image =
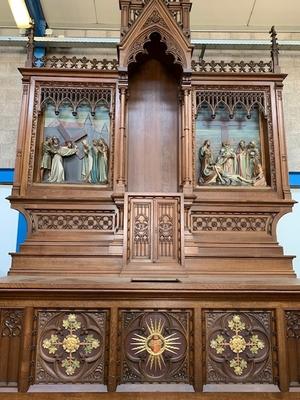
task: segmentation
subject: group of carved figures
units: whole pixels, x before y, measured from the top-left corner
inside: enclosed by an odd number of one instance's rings
[[[223,142],[219,154],[215,160],[214,160],[209,139],[205,140],[199,151],[200,172],[199,179],[199,184],[241,185],[266,186],[266,182],[261,162],[260,153],[255,142],[250,141],[247,146],[245,141],[241,139],[235,152],[229,143]]]
[[[66,142],[64,145],[60,145],[60,140],[54,136],[52,137],[47,137],[43,143],[42,148],[41,175],[41,181],[45,181],[45,171],[49,172],[47,182],[54,183],[61,183],[65,181],[65,173],[63,161],[63,158],[78,154],[79,150],[77,146],[71,141]],[[84,156],[82,160],[82,167],[81,169],[82,181],[89,183],[95,183],[104,184],[108,182],[108,147],[103,138],[93,140],[91,146],[85,138],[82,142],[82,147]]]

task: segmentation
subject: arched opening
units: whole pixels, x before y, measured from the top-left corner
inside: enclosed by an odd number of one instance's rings
[[[145,52],[137,55],[135,63],[129,65],[129,87],[128,122],[128,192],[178,192],[178,153],[179,111],[178,94],[180,77],[182,73],[181,65],[174,64],[174,57],[167,53],[166,45],[161,42],[159,33],[153,33],[150,38],[152,40],[145,44]]]

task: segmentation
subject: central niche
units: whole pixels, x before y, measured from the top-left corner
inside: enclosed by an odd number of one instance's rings
[[[161,42],[159,34],[151,34],[151,41],[145,45],[145,53],[138,55],[136,63],[129,66],[129,89],[128,112],[128,192],[178,192],[178,145],[179,109],[178,94],[181,69],[178,65],[174,64],[173,56],[166,54],[166,46]]]

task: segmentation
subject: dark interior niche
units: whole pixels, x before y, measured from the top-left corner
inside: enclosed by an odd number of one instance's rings
[[[135,192],[177,192],[178,188],[178,106],[178,86],[182,68],[174,63],[173,55],[166,54],[166,46],[161,42],[159,34],[153,34],[150,41],[145,46],[146,52],[137,56],[137,62],[129,66],[128,137],[128,191]]]

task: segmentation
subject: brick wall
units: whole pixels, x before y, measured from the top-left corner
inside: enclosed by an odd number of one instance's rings
[[[21,90],[21,76],[16,68],[23,66],[25,61],[25,49],[18,47],[0,47],[0,108],[1,112],[0,125],[0,168],[14,168],[16,141],[20,108]],[[300,77],[300,52],[294,51],[282,51],[280,54],[280,63],[282,72],[287,73],[288,77],[285,82],[284,93],[284,100],[285,122],[287,141],[289,165],[289,171],[300,171],[300,113],[299,109]],[[268,60],[270,56],[268,50],[261,51],[217,50],[206,51],[205,58],[208,59],[239,60],[243,59],[248,60],[252,59],[257,60],[263,59]],[[114,49],[53,49],[51,53],[55,54],[59,54],[83,56],[99,58],[116,58],[116,53]],[[223,34],[221,38],[232,38],[227,36]],[[199,50],[196,50],[195,56],[199,55]],[[284,40],[290,37],[283,37]],[[251,39],[259,38],[256,36]],[[204,36],[208,38],[209,34]]]

